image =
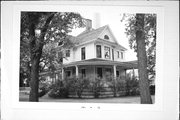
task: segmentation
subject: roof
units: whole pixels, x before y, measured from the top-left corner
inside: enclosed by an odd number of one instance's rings
[[[77,44],[85,42],[92,40],[99,38],[98,37],[103,31],[107,26],[108,25],[101,27],[97,29],[87,30],[84,31],[75,37],[76,36],[71,36],[70,40],[71,40],[72,43]]]
[[[137,69],[138,65],[137,61],[138,60],[134,61],[121,62],[117,61],[107,60],[95,58],[94,59],[90,59],[86,60],[73,62],[66,64],[63,65],[63,67],[72,67],[78,65],[76,66],[81,65],[107,65],[105,66],[112,65],[117,65],[115,66],[119,67],[117,66],[122,67],[125,69]]]
[[[90,41],[94,41],[98,39],[101,34],[102,34],[104,30],[108,28],[109,30],[109,26],[108,25],[104,25],[106,26],[103,26],[97,29],[87,30],[84,31],[75,37],[76,36],[70,36],[70,40],[73,44],[78,45],[82,43],[89,42]],[[124,50],[128,50],[126,48],[120,45],[115,41],[115,43],[107,41],[110,43],[120,47],[124,49]]]

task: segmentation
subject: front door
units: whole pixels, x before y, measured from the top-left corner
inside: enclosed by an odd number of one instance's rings
[[[102,78],[103,77],[102,74],[102,68],[98,67],[97,70],[97,76],[98,78]]]

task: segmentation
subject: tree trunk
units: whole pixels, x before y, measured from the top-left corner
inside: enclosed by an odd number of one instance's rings
[[[31,59],[32,66],[31,67],[31,78],[30,85],[31,89],[29,99],[29,101],[36,102],[40,101],[38,99],[38,95],[39,81],[39,64],[40,58],[38,55],[37,57],[33,57],[33,59]]]
[[[145,45],[145,41],[144,30],[143,31],[144,27],[144,14],[136,14],[136,24],[137,28],[139,28],[136,32],[136,37],[137,49],[138,65],[139,82],[140,91],[141,103],[142,104],[152,104],[152,101],[149,89],[148,77],[147,70],[147,58]]]

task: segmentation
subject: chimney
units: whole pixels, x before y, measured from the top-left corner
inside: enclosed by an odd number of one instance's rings
[[[100,14],[99,13],[95,13],[94,16],[95,25],[95,29],[99,28],[100,26],[101,28],[100,21],[101,23]]]
[[[92,28],[92,20],[88,19],[86,19],[86,30],[91,30]]]

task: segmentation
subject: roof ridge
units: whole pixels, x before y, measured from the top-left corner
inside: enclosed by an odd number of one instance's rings
[[[100,29],[105,28],[103,30],[107,27],[109,26],[107,25],[105,25],[96,29],[88,30],[83,31],[83,32],[76,36],[77,37],[83,36],[83,35],[91,33]]]

